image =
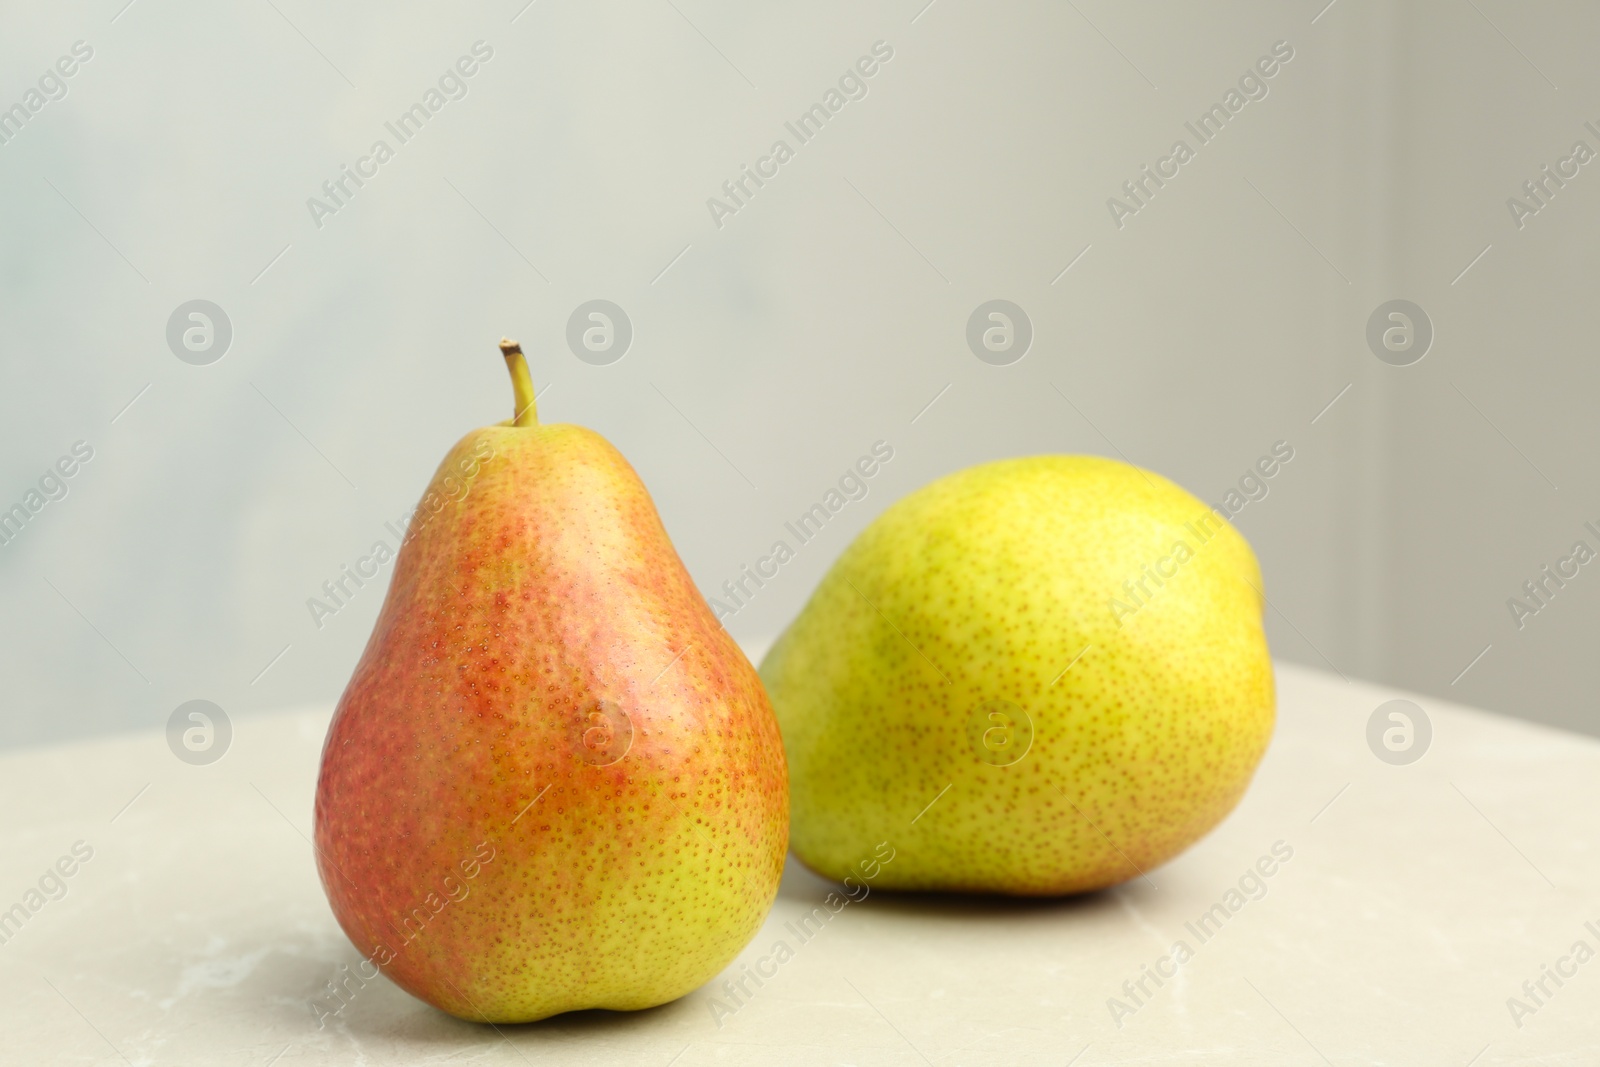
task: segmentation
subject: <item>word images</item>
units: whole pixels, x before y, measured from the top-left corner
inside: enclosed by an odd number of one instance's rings
[[[323,629],[325,617],[335,615],[350,603],[358,591],[379,574],[381,567],[396,558],[399,547],[417,536],[430,520],[442,510],[447,500],[458,502],[466,497],[482,463],[494,457],[493,447],[480,440],[472,454],[458,461],[459,479],[453,474],[443,478],[444,495],[432,490],[412,509],[393,523],[386,522],[385,527],[395,540],[395,548],[381,538],[373,544],[366,555],[359,557],[352,566],[347,564],[341,566],[339,575],[323,583],[321,589],[327,600],[314,597],[307,598],[306,605],[317,630]]]
[[[420,133],[424,125],[450,101],[463,99],[469,92],[467,80],[479,72],[481,63],[487,63],[494,55],[493,47],[480,39],[471,46],[470,55],[463,55],[437,79],[437,87],[430,86],[422,95],[421,100],[403,111],[394,121],[385,123],[385,127],[396,140],[397,145],[403,146]],[[371,146],[368,154],[357,159],[354,165],[342,164],[338,176],[322,184],[325,199],[314,196],[307,199],[307,208],[317,229],[323,228],[325,217],[337,214],[369,180],[377,176],[380,167],[395,157],[397,151],[386,140],[378,139]]]
[[[95,855],[92,847],[81,839],[71,844],[70,855],[62,854],[37,880],[37,888],[30,887],[23,895],[21,900],[0,914],[0,945],[6,945],[19,934],[23,926],[49,903],[63,899],[67,895],[69,887],[66,880],[78,873],[81,864],[85,864]]]
[[[1127,200],[1112,196],[1106,202],[1112,223],[1120,230],[1124,227],[1126,218],[1137,214],[1169,180],[1177,177],[1182,166],[1196,158],[1198,148],[1209,144],[1249,102],[1265,99],[1270,91],[1267,82],[1295,57],[1294,49],[1285,39],[1273,44],[1270,54],[1261,57],[1238,79],[1237,88],[1229,88],[1218,103],[1214,104],[1195,120],[1184,124],[1197,143],[1192,147],[1183,137],[1174,142],[1169,154],[1156,160],[1153,170],[1149,164],[1142,165],[1136,177],[1123,183],[1122,190]]]
[[[89,462],[95,455],[93,447],[85,441],[79,440],[72,445],[70,455],[63,455],[40,476],[37,489],[29,488],[19,502],[8,509],[0,512],[0,545],[9,545],[20,533],[23,527],[50,502],[64,499],[70,490],[67,480],[79,472],[80,465]]]
[[[353,974],[348,964],[342,964],[335,979],[326,983],[324,998],[332,998],[337,1007],[329,1008],[326,1003],[315,1000],[307,1001],[320,1030],[324,1028],[329,1017],[340,1015],[367,983],[377,978],[381,968],[394,960],[398,954],[380,942],[370,954],[359,961]],[[423,902],[404,916],[396,930],[403,933],[402,949],[421,935],[428,923],[451,903],[465,900],[471,888],[452,874],[445,874],[441,881],[444,897],[432,892],[428,893]],[[496,849],[485,840],[476,845],[473,854],[459,863],[463,878],[470,880],[476,878],[486,864],[495,859]]]
[[[800,547],[814,539],[828,521],[848,504],[865,498],[869,491],[868,481],[894,456],[893,446],[880,439],[873,444],[870,455],[860,457],[837,481],[837,488],[829,488],[818,503],[814,504],[793,522],[787,522],[783,525]],[[753,567],[743,564],[738,576],[723,583],[722,592],[733,605],[714,598],[708,600],[717,621],[738,613],[766,583],[762,580],[776,577],[781,566],[794,558],[796,551],[786,540],[778,539],[767,554],[758,558]]]
[[[895,858],[896,851],[885,840],[875,847],[873,857],[856,864],[843,882],[844,894],[830,891],[821,905],[815,907],[796,924],[787,920],[784,926],[801,946],[814,938],[831,919],[851,903],[865,899],[870,892],[868,884]],[[777,975],[780,967],[796,955],[795,949],[782,939],[774,943],[769,952],[755,960],[753,970],[750,964],[740,964],[741,976],[736,979],[725,979],[720,986],[729,1002],[713,997],[708,1002],[708,1009],[719,1030],[726,1017],[736,1014],[755,994],[746,983],[754,982],[757,991]]]
[[[1294,856],[1294,848],[1280,839],[1271,846],[1270,855],[1263,855],[1224,893],[1222,898],[1193,922],[1186,922],[1185,927],[1200,946],[1214,939],[1229,920],[1245,908],[1248,903],[1262,900],[1268,893],[1268,880]],[[1194,958],[1197,951],[1182,939],[1174,943],[1168,953],[1157,959],[1153,965],[1142,964],[1138,977],[1124,981],[1121,991],[1126,999],[1113,996],[1107,999],[1108,1010],[1117,1028],[1122,1029],[1125,1018],[1137,1013],[1153,999],[1154,992],[1148,983],[1153,983],[1157,991],[1165,985],[1164,980],[1176,977],[1180,968]]]
[[[1182,537],[1174,541],[1167,554],[1141,567],[1140,574],[1123,582],[1121,592],[1128,597],[1127,603],[1114,594],[1109,600],[1109,609],[1119,626],[1153,600],[1184,564],[1195,558],[1197,549],[1209,542],[1222,527],[1250,503],[1265,499],[1270,493],[1269,481],[1294,457],[1294,448],[1285,441],[1280,440],[1274,444],[1270,454],[1259,457],[1255,465],[1239,478],[1237,489],[1229,489],[1219,505],[1213,505],[1207,513],[1184,525],[1197,541],[1195,547]]]
[[[849,101],[863,99],[868,93],[867,79],[878,73],[881,63],[887,63],[894,55],[894,50],[886,41],[878,40],[873,44],[870,55],[861,56],[838,80],[837,88],[831,87],[823,94],[821,102],[813,104],[796,119],[783,124],[799,145],[804,145],[817,136],[834,115],[838,114]],[[794,158],[797,149],[782,138],[774,141],[767,154],[756,159],[754,167],[742,164],[738,176],[723,183],[722,190],[726,200],[715,197],[708,198],[707,205],[713,224],[720,230],[726,218],[738,213],[761,187],[778,175],[780,167]]]
[[[37,79],[37,88],[28,88],[18,103],[0,111],[0,146],[7,144],[19,134],[25,125],[49,103],[63,99],[68,95],[69,87],[66,80],[74,76],[79,71],[81,63],[86,63],[94,56],[94,50],[86,41],[80,40],[73,43],[70,55],[63,55]]]

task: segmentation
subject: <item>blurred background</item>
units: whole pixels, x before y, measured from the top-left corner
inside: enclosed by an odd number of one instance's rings
[[[512,412],[498,338],[522,340],[539,386],[541,418],[593,426],[636,464],[696,582],[713,598],[881,441],[893,458],[725,625],[751,644],[778,634],[849,539],[897,497],[962,466],[1021,453],[1088,452],[1129,459],[1224,504],[1262,558],[1274,654],[1324,670],[1600,735],[1593,617],[1600,602],[1600,480],[1591,468],[1600,368],[1593,356],[1600,178],[1600,75],[1591,60],[1600,9],[1476,0],[1178,4],[958,0],[738,5],[699,0],[316,4],[303,0],[99,0],[4,7],[0,47],[0,465],[1,745],[161,726],[179,703],[204,697],[237,714],[336,699],[372,627],[389,573],[333,600],[323,587],[393,534],[456,437]],[[1248,475],[1275,447],[1293,452],[1269,480]]]

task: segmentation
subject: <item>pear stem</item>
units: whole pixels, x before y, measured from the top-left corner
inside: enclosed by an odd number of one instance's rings
[[[503,337],[499,345],[512,379],[516,405],[512,425],[517,427],[538,426],[536,397],[529,368],[519,343]]]

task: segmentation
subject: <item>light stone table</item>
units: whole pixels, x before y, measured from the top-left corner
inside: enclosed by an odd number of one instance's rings
[[[236,717],[229,751],[209,767],[182,764],[156,732],[9,753],[0,758],[4,819],[0,866],[0,909],[20,903],[33,913],[0,949],[0,1063],[271,1065],[349,1064],[904,1065],[1298,1064],[1592,1065],[1600,1061],[1600,965],[1576,944],[1600,951],[1600,859],[1594,827],[1600,804],[1600,742],[1420,697],[1433,737],[1420,761],[1391,766],[1368,745],[1368,718],[1397,693],[1281,665],[1279,731],[1241,807],[1181,858],[1109,892],[1048,902],[872,894],[841,909],[803,943],[791,928],[835,888],[791,862],[771,917],[728,975],[749,964],[772,975],[734,999],[717,982],[665,1007],[639,1013],[587,1012],[500,1029],[452,1019],[376,978],[320,1029],[310,1003],[359,956],[335,924],[317,881],[309,841],[316,764],[330,708]],[[1192,954],[1180,967],[1170,952],[1181,940]],[[793,950],[779,966],[772,953],[781,940]]]

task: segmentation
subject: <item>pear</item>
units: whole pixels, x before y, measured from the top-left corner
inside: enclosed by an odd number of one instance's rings
[[[468,433],[446,456],[410,523],[376,627],[331,720],[314,805],[318,869],[335,917],[365,959],[355,970],[368,979],[379,970],[413,995],[459,1017],[501,1023],[530,1021],[578,1008],[643,1009],[678,998],[718,973],[756,933],[775,897],[787,847],[786,769],[778,728],[757,674],[696,590],[636,472],[612,445],[590,429],[537,423],[532,384],[520,346],[503,341],[517,401],[514,419]]]
[[[1263,630],[1260,570],[1247,543],[1225,519],[1175,484],[1128,464],[1088,456],[1042,456],[989,463],[948,475],[890,506],[847,548],[760,668],[781,725],[790,773],[793,850],[804,863],[827,878],[872,877],[877,888],[1052,895],[1090,891],[1136,877],[1177,854],[1217,824],[1239,801],[1268,743],[1274,720],[1274,678]],[[896,850],[894,864],[862,869],[883,842]]]

